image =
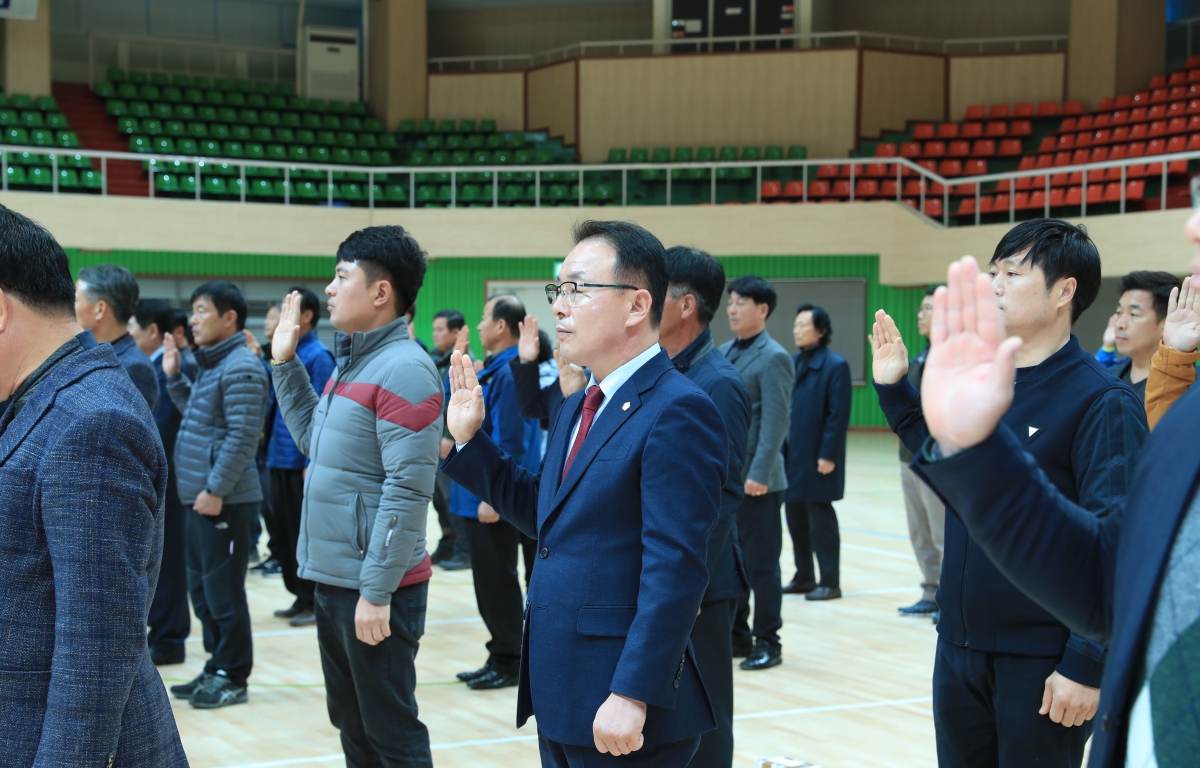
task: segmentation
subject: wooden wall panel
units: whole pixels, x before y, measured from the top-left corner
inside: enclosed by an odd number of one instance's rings
[[[524,72],[509,72],[505,73],[429,74],[429,97],[428,113],[430,119],[496,119],[499,131],[520,131],[525,129],[524,115],[525,85]]]
[[[940,39],[1067,34],[1070,0],[913,0],[832,0],[831,5],[831,30],[865,30]]]
[[[580,62],[574,60],[528,71],[526,75],[526,130],[547,130],[551,137],[561,137],[565,144],[574,146],[577,142],[577,69]]]
[[[1060,101],[1064,100],[1064,72],[1066,64],[1066,54],[1062,52],[984,56],[950,56],[949,100],[950,106],[948,120],[961,120],[967,106],[977,104],[986,106],[998,103]]]
[[[580,62],[580,149],[584,162],[601,161],[612,147],[759,145],[807,145],[810,157],[844,156],[854,143],[858,52],[853,50],[748,53],[704,56],[669,56],[615,59],[588,59]]]
[[[434,57],[506,55],[536,53],[586,41],[645,39],[652,37],[652,2],[648,0],[627,0],[620,2],[575,2],[559,4],[531,4],[524,7],[505,7],[489,8],[477,6],[452,10],[430,10],[428,20],[429,56]]]
[[[884,129],[904,129],[907,120],[945,121],[945,57],[938,55],[922,55],[871,50],[864,50],[862,57],[862,73],[860,137],[875,137]]]

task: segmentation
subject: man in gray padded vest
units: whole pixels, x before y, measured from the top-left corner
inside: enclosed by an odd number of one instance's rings
[[[431,561],[426,551],[426,523],[439,457],[443,393],[440,379],[428,354],[412,338],[404,312],[416,299],[426,273],[426,260],[416,241],[400,226],[377,226],[355,232],[339,246],[334,279],[326,289],[331,324],[339,330],[335,352],[337,368],[323,395],[318,396],[295,352],[299,334],[299,294],[285,298],[280,322],[272,341],[272,370],[280,412],[299,449],[309,458],[297,552],[298,577],[316,582],[315,611],[330,721],[339,729],[347,766],[432,767],[428,731],[418,718],[414,661],[424,629]]]

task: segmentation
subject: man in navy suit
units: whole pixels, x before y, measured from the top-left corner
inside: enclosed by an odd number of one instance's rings
[[[715,728],[715,718],[688,639],[707,586],[707,536],[717,521],[729,452],[721,415],[705,393],[675,369],[657,339],[669,279],[661,243],[643,228],[628,222],[583,222],[575,228],[575,245],[560,268],[560,283],[546,287],[557,318],[556,333],[563,356],[593,372],[589,387],[567,399],[552,427],[542,471],[535,476],[501,451],[483,430],[484,398],[469,359],[456,352],[450,369],[452,396],[446,419],[456,443],[442,470],[539,543],[538,562],[528,591],[518,698],[518,727],[536,714],[543,767],[561,768],[620,764],[684,768],[696,752],[701,734]]]

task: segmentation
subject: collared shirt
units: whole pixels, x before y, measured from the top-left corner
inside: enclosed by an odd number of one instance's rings
[[[150,356],[150,361],[155,362],[157,361],[162,357],[163,353],[162,347],[158,347]]]
[[[739,350],[744,350],[750,348],[758,338],[762,335],[762,331],[752,336],[743,339],[739,338],[734,341],[734,347]]]
[[[594,374],[590,378],[588,387],[598,385],[603,393],[604,397],[593,419],[594,425],[613,396],[641,367],[656,356],[661,350],[660,345],[656,342],[640,354],[623,364],[613,371],[601,382],[596,381]],[[575,423],[567,449],[568,456],[574,444],[582,417],[582,412]]]

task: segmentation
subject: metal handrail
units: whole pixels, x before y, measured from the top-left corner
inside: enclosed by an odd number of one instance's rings
[[[784,42],[809,43],[819,47],[825,42],[842,40],[852,42],[854,47],[864,47],[864,42],[883,41],[881,47],[886,50],[929,50],[949,54],[952,48],[972,47],[983,53],[985,46],[997,45],[1010,46],[1018,53],[1024,43],[1050,43],[1051,50],[1058,50],[1061,42],[1065,51],[1068,35],[1045,35],[978,38],[942,39],[854,30],[846,31],[742,36],[584,41],[536,53],[483,56],[434,57],[428,60],[430,68],[442,73],[447,65],[465,64],[473,73],[477,66],[496,65],[502,70],[509,62],[526,62],[526,68],[588,56],[588,49],[616,49],[618,56],[625,56],[627,48],[668,48],[679,46],[712,50],[714,45],[735,45],[740,51],[743,44],[748,44],[748,50],[755,50],[761,42],[774,43],[777,50]]]
[[[88,86],[93,89],[97,80],[94,41],[101,40],[158,46],[158,59],[156,70],[170,72],[163,66],[162,55],[164,45],[184,50],[184,69],[182,74],[192,75],[187,49],[198,49],[273,56],[273,73],[272,82],[279,82],[281,68],[279,64],[280,58],[295,58],[296,49],[260,47],[153,37],[143,37],[87,32],[88,61]],[[220,76],[220,59],[215,57],[216,74],[207,72],[197,74]],[[286,67],[282,70],[288,72]],[[294,78],[283,78],[289,80]]]
[[[8,155],[23,152],[51,156],[53,193],[58,193],[59,156],[67,155],[101,159],[101,195],[108,195],[107,165],[109,161],[158,162],[181,162],[195,165],[195,200],[201,200],[203,166],[219,163],[240,168],[240,203],[246,203],[246,168],[274,168],[284,171],[284,205],[291,204],[291,174],[293,170],[324,171],[327,185],[326,204],[333,204],[333,174],[343,172],[365,173],[368,178],[368,208],[375,209],[374,190],[376,175],[407,174],[409,183],[408,208],[416,207],[416,175],[427,173],[450,173],[451,208],[457,208],[458,175],[491,172],[492,205],[499,206],[499,173],[515,171],[534,173],[535,207],[542,207],[541,190],[543,172],[580,172],[577,204],[584,206],[584,175],[588,172],[621,172],[621,206],[628,205],[629,171],[665,170],[666,205],[672,205],[672,170],[701,169],[710,170],[710,202],[716,204],[717,170],[723,168],[755,168],[756,202],[762,202],[763,169],[771,168],[804,168],[802,202],[807,202],[810,178],[807,168],[831,165],[849,166],[850,202],[855,200],[857,178],[864,166],[874,164],[894,165],[897,188],[896,202],[903,201],[902,183],[907,169],[922,179],[917,213],[936,226],[948,226],[951,214],[949,207],[951,186],[975,185],[975,226],[981,223],[980,201],[983,183],[1034,177],[1045,178],[1044,215],[1050,216],[1049,195],[1052,175],[1082,173],[1081,215],[1086,216],[1088,175],[1093,171],[1122,168],[1119,213],[1125,214],[1129,166],[1161,164],[1160,209],[1166,209],[1168,165],[1176,160],[1200,160],[1200,150],[1044,168],[946,178],[904,157],[836,158],[790,160],[728,161],[677,163],[601,163],[541,165],[394,166],[371,166],[254,160],[186,155],[5,145],[0,147],[0,190],[9,191]],[[942,186],[943,207],[941,222],[924,215],[926,193],[935,183]],[[1009,222],[1015,221],[1015,188],[1009,185]],[[162,173],[152,163],[148,181],[150,197],[155,197],[155,174]]]

